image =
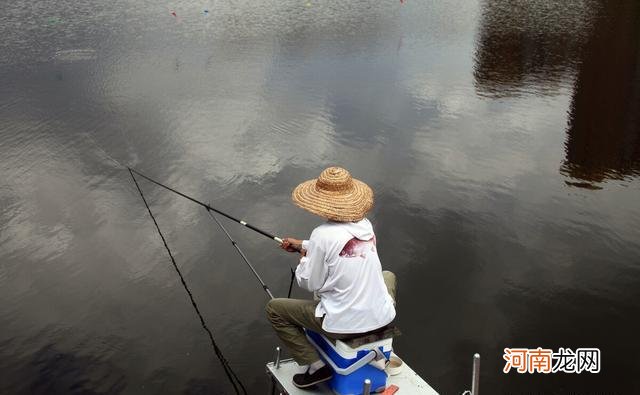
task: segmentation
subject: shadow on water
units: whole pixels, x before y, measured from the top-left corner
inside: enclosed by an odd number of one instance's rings
[[[640,175],[640,6],[639,2],[629,1],[614,2],[601,0],[567,1],[524,1],[486,0],[483,5],[474,72],[476,90],[479,95],[498,98],[518,96],[523,94],[554,95],[564,88],[573,90],[569,113],[565,148],[566,156],[559,171],[571,179],[565,181],[567,185],[589,189],[603,189],[599,184],[609,179],[621,180]]]
[[[491,97],[505,97],[531,93],[552,95],[565,86],[567,80],[579,65],[579,59],[592,28],[591,23],[598,8],[597,0],[554,0],[550,1],[500,0],[484,0],[482,4],[482,13],[480,21],[475,58],[476,63],[474,72],[475,86],[479,95]]]
[[[640,3],[629,1],[621,2],[601,1],[600,12],[580,58],[578,72],[574,87],[567,128],[566,157],[561,169],[562,173],[572,178],[566,184],[588,188],[601,188],[598,184],[610,179],[620,180],[640,175]]]

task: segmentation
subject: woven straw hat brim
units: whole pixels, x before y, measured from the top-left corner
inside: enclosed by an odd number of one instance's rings
[[[353,179],[353,187],[345,191],[328,191],[316,188],[317,180],[314,179],[303,182],[294,189],[292,193],[292,199],[296,205],[312,213],[331,220],[343,222],[354,222],[363,219],[365,215],[373,206],[373,192],[369,186],[363,182]]]

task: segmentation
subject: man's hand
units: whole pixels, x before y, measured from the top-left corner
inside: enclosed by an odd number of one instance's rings
[[[291,238],[283,238],[283,241],[281,245],[281,248],[289,252],[300,252],[302,249],[302,241],[297,239]]]

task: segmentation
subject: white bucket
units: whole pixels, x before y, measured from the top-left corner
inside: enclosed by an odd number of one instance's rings
[[[387,374],[391,376],[399,374],[401,372],[404,365],[403,361],[395,354],[393,353],[392,352],[389,361],[389,363],[386,368],[385,370]]]

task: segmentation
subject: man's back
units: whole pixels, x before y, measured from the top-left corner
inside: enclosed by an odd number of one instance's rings
[[[307,253],[296,270],[296,275],[299,285],[317,294],[321,298],[315,313],[318,318],[324,315],[323,330],[334,333],[362,333],[382,327],[392,321],[395,316],[393,301],[386,288],[382,274],[382,270],[376,247],[376,241],[371,223],[365,218],[357,222],[336,222],[330,221],[317,227],[313,232],[308,242],[303,243]]]

